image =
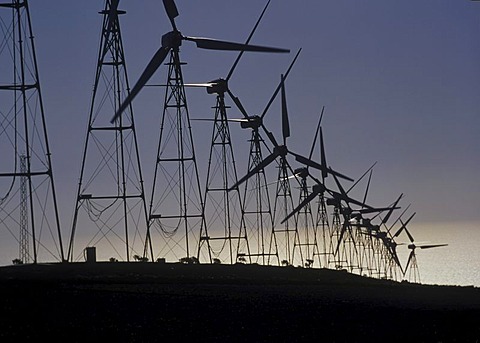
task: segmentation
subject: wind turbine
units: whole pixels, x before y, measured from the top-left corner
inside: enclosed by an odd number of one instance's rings
[[[198,48],[216,50],[271,52],[286,52],[290,50],[223,41],[213,39],[187,36],[181,33],[177,27],[175,20],[179,13],[173,0],[163,0],[164,7],[171,24],[172,30],[162,36],[161,47],[157,50],[125,100],[121,105],[112,120],[114,122],[138,94],[169,55],[168,71],[160,133],[151,198],[149,209],[146,245],[153,260],[158,256],[177,259],[194,257],[199,251],[192,246],[198,247],[201,228],[206,228],[204,208],[187,102],[182,71],[183,63],[180,58],[180,47],[184,41],[196,43]],[[156,235],[163,244],[158,244],[157,254],[153,252],[152,233]]]
[[[310,267],[315,264],[315,257],[318,256],[318,265],[322,267],[321,254],[325,257],[324,266],[328,265],[327,248],[330,235],[329,232],[328,217],[325,205],[325,199],[321,193],[318,199],[318,207],[314,221],[312,211],[310,204],[307,204],[299,214],[298,220],[303,222],[303,236],[300,236],[305,240],[300,244],[304,247],[304,254],[306,257],[306,265]],[[304,166],[294,170],[294,175],[289,178],[296,177],[299,179],[300,187],[299,204],[309,196],[309,190],[307,181],[309,174],[309,166]],[[325,158],[323,139],[323,135],[321,131],[321,124],[325,109],[323,106],[319,119],[308,158],[311,160],[318,137],[320,133],[320,159],[323,166],[327,165]],[[322,239],[323,252],[319,244],[318,233],[318,227],[321,227],[323,240]],[[323,181],[328,175],[323,169],[321,173]]]
[[[241,123],[242,127],[249,127],[253,128],[258,137],[252,137],[252,143],[259,140],[259,129],[262,128],[273,147],[273,151],[265,159],[258,159],[258,155],[255,163],[249,166],[249,170],[246,175],[239,180],[230,190],[234,189],[254,176],[264,172],[265,168],[275,161],[278,161],[279,169],[280,174],[278,178],[276,200],[281,196],[286,199],[291,198],[291,194],[289,186],[289,175],[296,175],[288,163],[286,157],[288,154],[293,156],[297,162],[322,171],[322,175],[335,175],[341,178],[353,181],[353,180],[327,166],[316,162],[311,159],[294,152],[287,148],[286,141],[290,134],[289,122],[286,107],[286,99],[285,94],[282,98],[282,130],[283,144],[279,144],[272,133],[267,129],[263,123],[263,119],[269,107],[280,90],[284,89],[284,83],[292,64],[285,74],[275,92],[264,111],[260,116],[248,116],[248,115],[239,101],[237,105],[245,117]],[[288,208],[283,200],[284,211],[283,216],[285,217],[280,224],[285,224],[289,218],[295,214],[312,199],[319,195],[317,193],[307,200],[295,213],[288,215]],[[291,263],[292,259],[287,253],[286,263]],[[287,232],[292,231],[288,226],[283,231]],[[290,251],[290,245],[287,241],[287,246],[286,250]],[[275,227],[275,233],[280,231]],[[275,210],[274,213],[280,213]]]
[[[270,264],[271,257],[276,257],[280,265],[275,242],[269,243],[272,238],[272,230],[273,220],[269,194],[268,191],[266,176],[262,169],[251,175],[255,175],[249,183],[245,178],[244,196],[243,197],[244,215],[247,231],[250,227],[249,238],[250,251],[238,253],[237,258],[264,264]],[[243,129],[251,129],[252,133],[249,141],[250,145],[248,166],[247,170],[255,169],[259,163],[263,160],[262,153],[262,148],[268,148],[260,134],[260,129],[262,126],[269,136],[273,135],[265,129],[263,123],[263,119],[281,89],[281,84],[279,84],[273,93],[261,115],[249,115],[239,99],[231,93],[230,89],[224,88],[242,114],[244,118],[225,119],[229,122],[238,122]],[[300,48],[285,73],[285,78],[288,76],[300,53]],[[212,91],[221,84],[213,82],[205,85]],[[229,192],[238,191],[240,182],[237,182],[228,189]]]
[[[310,195],[301,202],[284,220],[284,221],[294,215],[319,195],[324,195],[322,194],[327,193],[332,197],[327,199],[327,205],[334,207],[334,216],[332,224],[338,236],[335,250],[332,252],[336,259],[336,268],[340,267],[343,263],[339,258],[340,245],[344,243],[344,237],[347,232],[350,236],[350,240],[354,241],[354,236],[351,230],[351,220],[354,216],[358,216],[363,214],[376,213],[386,211],[391,211],[393,207],[375,208],[355,199],[351,198],[344,189],[339,180],[336,174],[332,174],[340,192],[334,191],[326,187],[323,182],[311,175],[310,176],[316,183],[312,188]],[[351,246],[354,248],[346,252],[345,260],[352,270],[354,265],[353,262],[358,253],[354,242]],[[349,205],[353,204],[362,207],[359,209],[354,209]],[[343,216],[343,223],[340,217]]]
[[[318,195],[318,205],[316,215],[314,230],[314,238],[316,245],[319,266],[322,266],[321,256],[323,256],[323,266],[328,268],[330,257],[329,259],[330,250],[333,250],[331,239],[332,235],[331,228],[328,216],[325,194],[326,193],[322,192]],[[312,158],[317,140],[319,137],[320,153],[320,160],[322,165],[327,165],[323,135],[321,124],[323,118],[325,107],[323,107],[319,119],[309,155],[309,159]],[[303,167],[301,176],[302,190],[304,196],[301,200],[300,203],[308,197],[309,193],[307,187],[307,178],[309,175],[309,167]],[[328,175],[325,171],[321,171],[320,174],[322,179],[322,183],[325,183],[325,180]],[[321,231],[321,244],[319,244],[318,233],[319,228]]]
[[[275,243],[277,247],[281,246],[280,252],[285,253],[280,258],[283,264],[293,265],[298,264],[303,265],[304,261],[298,228],[298,217],[293,218],[293,221],[285,221],[283,227],[279,227],[279,223],[277,222],[277,218],[283,218],[292,210],[294,205],[291,188],[289,173],[292,170],[288,162],[285,154],[280,154],[273,159],[278,158],[278,171],[273,216],[274,220],[271,244]],[[290,128],[286,98],[285,85],[285,78],[282,74],[280,83],[281,89],[281,112],[282,146],[286,148],[287,140],[290,136]],[[268,158],[275,155],[276,145],[274,151]],[[272,143],[276,142],[271,133]],[[298,249],[297,260],[295,255]]]
[[[213,119],[199,119],[213,122],[212,136],[208,164],[204,199],[206,223],[210,232],[208,235],[206,226],[200,236],[200,242],[198,255],[199,259],[204,247],[208,249],[209,256],[213,253],[217,258],[229,259],[230,263],[234,263],[239,257],[251,256],[247,233],[243,201],[238,188],[234,191],[228,192],[230,186],[238,182],[238,178],[230,132],[229,122],[238,120],[228,118],[227,114],[226,95],[239,102],[230,90],[228,84],[244,52],[241,50],[225,78],[220,78],[205,84],[188,84],[188,86],[201,86],[206,87],[207,93],[216,95],[215,111]],[[263,10],[245,43],[249,44],[270,3],[269,0]],[[221,254],[224,250],[229,252]],[[212,229],[217,231],[212,234]],[[218,234],[221,228],[222,233]]]
[[[396,252],[396,244],[393,239],[389,236],[389,230],[386,225],[394,210],[401,208],[397,206],[403,195],[402,193],[396,200],[386,208],[377,209],[377,214],[371,218],[364,218],[362,213],[354,214],[350,222],[350,226],[356,230],[355,238],[360,249],[359,260],[359,265],[362,270],[364,266],[365,261],[368,274],[376,272],[378,277],[388,278],[388,275],[396,275],[396,270],[398,266],[401,270],[401,265]],[[367,203],[367,197],[370,186],[373,169],[377,162],[375,162],[358,180],[346,193],[348,194],[357,184],[361,180],[369,173],[368,181],[363,199],[363,203]],[[378,225],[371,223],[376,217],[380,217],[381,221]],[[380,214],[388,210],[386,217],[381,218]],[[381,231],[382,225],[388,230]]]
[[[185,36],[177,28],[175,20],[179,13],[174,0],[162,0],[173,30],[163,35],[161,40],[162,46],[157,50],[131,91],[129,95],[121,105],[111,121],[113,123],[128,106],[138,94],[148,81],[162,64],[168,55],[172,55],[173,63],[177,64],[177,69],[180,69],[179,47],[182,45],[182,41],[190,41],[195,42],[198,48],[213,50],[238,51],[273,52],[288,52],[291,50],[285,49],[245,44],[219,40],[209,38]]]
[[[400,219],[402,225],[399,230],[395,233],[394,237],[398,237],[403,230],[406,233],[410,242],[407,247],[411,250],[404,270],[404,279],[408,273],[408,281],[416,283],[416,282],[421,283],[419,270],[415,251],[417,248],[424,249],[428,249],[446,246],[449,244],[416,244],[413,237],[407,228],[407,225],[411,220],[415,214],[414,212],[408,219],[405,223]]]

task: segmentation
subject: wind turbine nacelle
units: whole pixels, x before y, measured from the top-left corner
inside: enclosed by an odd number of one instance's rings
[[[386,237],[386,243],[390,245],[389,246],[393,247],[394,249],[397,245],[397,243],[395,241],[388,237]]]
[[[326,189],[324,185],[320,184],[316,184],[312,186],[312,189],[313,193],[319,194],[325,192]],[[328,204],[328,200],[327,198],[327,202]]]
[[[224,94],[228,89],[228,84],[226,80],[219,78],[221,79],[217,79],[210,82],[212,85],[206,88],[208,94]]]
[[[176,31],[172,31],[163,35],[161,40],[162,46],[163,47],[180,47],[182,44],[182,36],[180,32]]]
[[[303,179],[305,179],[308,175],[309,173],[307,168],[303,167],[300,168],[296,168],[293,173]]]
[[[249,128],[254,129],[258,129],[261,125],[261,118],[258,116],[251,116],[245,121],[241,121],[240,124],[241,128],[245,129]]]
[[[340,201],[336,200],[338,199],[331,198],[327,198],[327,202],[326,200],[328,206],[340,207]]]
[[[406,247],[409,247],[407,248],[413,250],[417,247],[416,246],[415,244],[410,244]]]
[[[358,213],[359,214],[355,214],[352,218],[351,220],[356,220],[354,221],[361,222],[363,219],[362,214]]]
[[[340,212],[343,216],[344,215],[350,216],[352,213],[352,209],[351,209],[347,207],[342,207],[340,208]]]

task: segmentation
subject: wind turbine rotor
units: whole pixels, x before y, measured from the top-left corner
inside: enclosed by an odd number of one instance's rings
[[[191,37],[182,35],[177,29],[174,19],[180,14],[173,0],[163,0],[164,7],[172,25],[173,31],[167,33],[162,36],[162,45],[156,52],[137,82],[112,119],[111,123],[117,120],[121,113],[125,110],[163,62],[167,56],[171,49],[178,48],[181,44],[182,40],[191,41],[195,42],[198,48],[213,50],[242,51],[281,53],[287,53],[291,51],[286,49],[238,43],[201,37]]]

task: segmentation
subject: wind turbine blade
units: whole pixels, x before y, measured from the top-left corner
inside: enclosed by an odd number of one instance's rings
[[[274,147],[279,147],[279,146],[275,138],[275,137],[271,131],[268,131],[268,130],[263,123],[261,125],[265,132],[267,136],[271,142]]]
[[[291,50],[287,49],[254,45],[225,41],[208,38],[200,37],[190,37],[184,36],[182,39],[195,42],[198,48],[213,50],[239,51],[263,52],[276,53],[289,53]]]
[[[448,244],[434,244],[430,245],[424,245],[416,246],[422,249],[427,249],[439,247],[448,246]]]
[[[395,246],[389,245],[389,249],[391,254],[392,254],[393,258],[398,266],[399,266],[402,273],[403,275],[403,268],[402,268],[400,260],[396,251],[396,250]]]
[[[335,182],[337,185],[338,189],[339,189],[344,200],[348,199],[349,198],[346,193],[343,187],[339,181],[337,176],[335,175],[333,175]]]
[[[411,220],[416,214],[416,212],[414,212],[407,220],[405,223],[401,223],[404,224],[402,225],[406,227]]]
[[[345,191],[343,187],[339,181],[337,175],[333,174],[333,176],[338,187],[341,193],[337,193],[337,197],[338,195],[341,199],[350,204],[351,203],[359,206],[363,208],[372,209],[374,208],[364,203],[349,197],[348,196]]]
[[[273,102],[281,88],[281,82],[277,87],[269,101],[266,106],[264,110],[260,116],[263,119],[269,108]],[[284,80],[286,80],[291,69],[295,63],[302,49],[299,49],[297,53],[286,72],[284,75]]]
[[[295,174],[293,175],[291,175],[287,177],[281,178],[281,180],[285,180],[285,181],[299,176]],[[267,187],[274,184],[278,182],[278,179],[277,181],[273,181],[266,184],[264,187],[266,186]],[[250,190],[253,190],[258,189],[261,187],[255,187]]]
[[[395,238],[399,236],[401,234],[402,230],[406,230],[406,225],[415,214],[415,212],[407,221],[405,224],[400,218],[399,218],[401,225],[401,226],[396,232],[393,236],[393,238]],[[411,238],[410,240],[413,242],[413,241]]]
[[[376,161],[372,166],[367,169],[361,177],[357,179],[357,180],[346,192],[347,194],[363,179],[374,167],[377,163]]]
[[[265,12],[269,5],[270,1],[271,0],[268,0],[268,1],[264,8],[262,12],[246,41],[245,44],[249,44],[249,43],[255,32]],[[244,52],[243,49],[238,55],[229,72],[226,78],[227,82],[231,77],[238,63]]]
[[[314,199],[319,193],[318,191],[311,192],[296,208],[281,221],[282,224],[297,213],[304,207]]]
[[[296,160],[300,163],[313,168],[323,171],[325,170],[328,173],[350,181],[354,180],[344,175],[322,165],[303,156],[292,152],[289,152],[293,155],[294,155]]]
[[[321,113],[317,126],[315,133],[314,139],[312,143],[311,149],[308,158],[311,159],[313,154],[314,149],[319,132],[321,124],[322,119],[323,117],[325,106],[323,106],[322,109]]]
[[[179,15],[179,12],[178,11],[175,3],[174,0],[163,0],[163,2],[167,15],[168,16],[174,30],[177,30],[176,27],[174,19],[175,18]]]
[[[233,94],[229,89],[227,89],[227,93],[228,93],[232,100],[240,111],[244,116],[244,117],[248,119],[249,117],[248,113],[247,112],[238,98],[235,96]]]
[[[414,239],[407,228],[407,226],[410,221],[415,215],[417,213],[413,213],[404,224],[402,220],[400,220],[400,221],[402,225],[398,231],[397,231],[393,237],[394,238],[398,236],[401,232],[403,230],[405,231],[411,243],[415,242],[414,241]]]
[[[370,170],[369,176],[366,189],[365,192],[364,197],[362,202],[365,203],[366,203],[368,193],[370,185],[372,174],[373,170]]]
[[[243,177],[239,180],[233,186],[228,189],[228,191],[230,191],[236,188],[242,183],[257,173],[262,170],[267,166],[274,161],[277,156],[278,155],[274,152],[271,154],[256,166],[252,169]]]
[[[212,122],[217,121],[213,118],[192,118],[189,120],[194,121],[207,121]],[[231,118],[227,118],[226,121],[231,122],[248,122],[248,120],[246,119]]]
[[[282,102],[281,106],[282,112],[282,132],[284,141],[284,145],[287,137],[290,137],[290,128],[289,123],[287,106],[286,99],[284,79],[284,75],[282,73],[281,78],[281,98]]]
[[[205,88],[212,87],[218,84],[214,83],[210,82],[211,83],[187,83],[182,86],[187,87],[200,87]],[[155,85],[150,85],[153,86]]]
[[[414,238],[413,237],[407,228],[407,226],[410,221],[416,213],[413,213],[411,217],[407,220],[407,222],[403,224],[404,229],[406,233],[409,238],[409,239],[412,243],[414,242]]]
[[[326,167],[327,167],[327,165],[325,149],[323,137],[323,132],[321,126],[320,129],[320,140],[321,160],[321,164]],[[328,172],[326,170],[322,170],[322,178],[324,179],[328,176]],[[343,177],[343,176],[344,175],[340,176]],[[322,113],[323,115],[323,112]]]
[[[392,209],[391,207],[385,207],[383,208],[363,208],[359,210],[354,210],[354,212],[358,212],[364,214],[380,212],[388,211]],[[398,209],[398,207],[397,207],[393,209]]]
[[[396,206],[403,196],[403,192],[397,199],[392,206],[390,210],[384,218],[383,218],[381,223],[384,224],[388,221],[391,215],[395,209],[399,209]]]
[[[414,255],[415,254],[414,249],[410,252],[409,257],[407,261],[407,263],[405,267],[404,273],[406,273],[410,264],[411,261]]]
[[[402,217],[407,211],[410,208],[411,204],[409,204],[402,212],[392,225],[390,227],[388,230],[388,232],[390,232],[398,221],[400,221]]]
[[[186,87],[191,87],[208,88],[217,85],[216,83],[184,83],[183,86]],[[145,87],[167,87],[170,85],[166,84],[146,84]]]
[[[111,121],[111,123],[115,122],[118,118],[129,105],[144,86],[163,62],[170,50],[170,47],[163,46],[156,52],[137,82],[129,93],[128,95],[115,114]]]

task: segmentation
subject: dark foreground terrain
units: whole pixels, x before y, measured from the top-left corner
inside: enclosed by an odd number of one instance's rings
[[[198,265],[139,263],[79,263],[77,264],[25,265],[0,267],[0,342],[20,342],[45,340],[45,342],[140,342],[197,341],[294,342],[298,341],[343,342],[480,342],[480,289],[472,287],[430,286],[369,279],[339,271],[248,265]]]

